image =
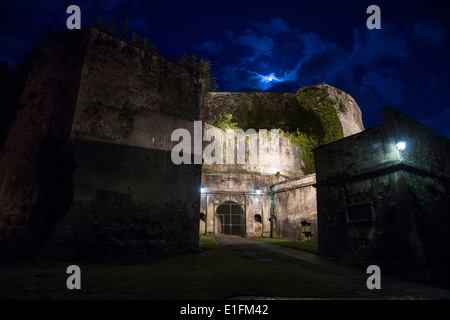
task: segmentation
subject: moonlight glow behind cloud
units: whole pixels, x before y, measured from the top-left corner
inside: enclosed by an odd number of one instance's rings
[[[264,76],[265,75],[260,75],[260,80],[261,84],[260,88],[263,90],[266,90],[271,87],[276,83],[284,81],[282,80],[284,79],[277,78],[274,73],[271,73],[271,74]]]
[[[106,24],[114,20],[117,33],[121,33],[121,21],[128,16],[130,31],[135,31],[157,47],[162,56],[173,61],[180,59],[184,53],[193,54],[211,61],[213,74],[219,86],[218,91],[263,91],[296,92],[299,88],[325,82],[352,95],[362,110],[364,123],[367,128],[382,122],[379,109],[391,105],[450,138],[449,118],[450,110],[450,41],[449,3],[445,1],[420,0],[409,3],[381,0],[376,2],[381,10],[381,30],[368,30],[366,26],[368,1],[329,1],[317,3],[312,1],[239,1],[215,2],[191,1],[173,2],[169,1],[81,0],[76,3],[81,8],[82,26],[96,25],[99,15]],[[0,3],[0,59],[16,66],[25,54],[32,50],[34,43],[45,35],[66,31],[66,8],[70,3],[46,0],[35,2],[18,0]]]

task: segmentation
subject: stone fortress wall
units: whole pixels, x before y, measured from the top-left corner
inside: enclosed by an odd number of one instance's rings
[[[92,28],[48,40],[37,53],[22,100],[24,105],[11,129],[0,162],[1,250],[19,246],[26,251],[39,242],[68,255],[96,256],[101,255],[118,257],[195,250],[198,245],[198,224],[199,188],[201,181],[201,165],[175,165],[171,160],[171,151],[176,142],[171,142],[171,133],[179,127],[193,132],[193,120],[198,120],[203,91],[202,80],[192,75],[191,71],[133,45]],[[56,158],[61,149],[66,152]]]
[[[88,256],[128,257],[197,250],[199,233],[231,234],[280,237],[303,241],[317,241],[314,175],[303,175],[301,151],[284,136],[280,136],[276,161],[267,155],[263,165],[247,164],[240,165],[174,164],[171,158],[172,149],[179,142],[170,140],[175,129],[184,128],[194,137],[195,121],[202,120],[204,133],[217,115],[234,111],[241,104],[257,98],[281,113],[295,95],[284,93],[205,93],[205,81],[192,70],[166,60],[156,53],[131,44],[93,28],[46,39],[34,54],[32,68],[20,102],[23,106],[11,128],[0,157],[0,253],[4,256],[34,252],[37,247],[43,252],[69,256]],[[327,88],[336,101],[336,111],[346,136],[363,130],[361,112],[352,98],[339,90]],[[200,194],[200,185],[206,186],[207,193]],[[255,188],[260,188],[261,194],[254,194]]]
[[[321,255],[348,262],[364,264],[376,264],[388,272],[439,286],[448,286],[448,270],[450,263],[450,172],[448,164],[450,160],[450,140],[440,135],[390,106],[382,109],[384,123],[379,126],[315,149],[317,184],[317,213],[319,234],[318,251]],[[396,145],[400,142],[404,142],[404,149]]]
[[[247,163],[243,165],[230,164],[216,165],[203,164],[202,185],[207,189],[202,196],[201,209],[203,219],[200,223],[200,233],[221,234],[222,222],[215,213],[222,202],[233,202],[241,206],[246,228],[237,232],[250,236],[258,236],[282,238],[297,241],[318,241],[316,190],[314,186],[315,182],[315,174],[304,175],[303,170],[302,154],[300,148],[292,144],[289,138],[280,133],[278,152],[276,156],[266,153],[262,154],[262,158],[258,158],[258,165],[251,165]],[[205,104],[201,111],[202,119],[206,122],[204,129],[214,128],[208,123],[213,123],[221,115],[228,113],[234,113],[241,105],[252,105],[252,100],[257,99],[270,108],[271,112],[279,114],[284,112],[295,99],[295,95],[290,93],[266,92],[210,92],[205,97]],[[328,90],[328,97],[337,102],[335,108],[345,137],[361,132],[364,128],[360,109],[351,96],[330,86],[325,86]],[[254,192],[255,188],[261,188],[262,194],[257,196]],[[222,132],[222,140],[225,141],[225,132]],[[246,149],[248,161],[250,150]],[[257,133],[258,128],[254,128]]]

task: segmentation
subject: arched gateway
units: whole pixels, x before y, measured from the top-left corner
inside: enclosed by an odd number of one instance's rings
[[[220,225],[218,226],[218,230],[219,234],[233,235],[244,236],[246,233],[246,222],[245,213],[241,206],[237,203],[233,201],[226,201],[217,207],[216,212]]]

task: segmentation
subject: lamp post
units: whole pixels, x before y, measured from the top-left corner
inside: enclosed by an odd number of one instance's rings
[[[257,196],[257,199],[259,198],[261,209],[261,233],[262,237],[264,233],[264,225],[263,208],[262,197],[258,197],[262,195],[262,191],[259,187],[255,187],[253,194]]]
[[[274,189],[274,185],[272,185],[269,189],[269,194],[270,212],[270,238],[273,238],[273,228],[274,212],[275,196]]]
[[[205,194],[205,229],[204,233],[206,236],[207,232],[208,216],[208,202],[207,204],[208,198],[207,189],[203,184],[200,189],[200,191],[202,195]]]

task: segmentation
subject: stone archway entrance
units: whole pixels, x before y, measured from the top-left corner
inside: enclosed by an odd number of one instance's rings
[[[226,201],[219,205],[216,210],[216,214],[219,222],[218,231],[219,234],[232,235],[244,236],[246,233],[246,222],[245,213],[242,207],[237,203],[233,201]]]

